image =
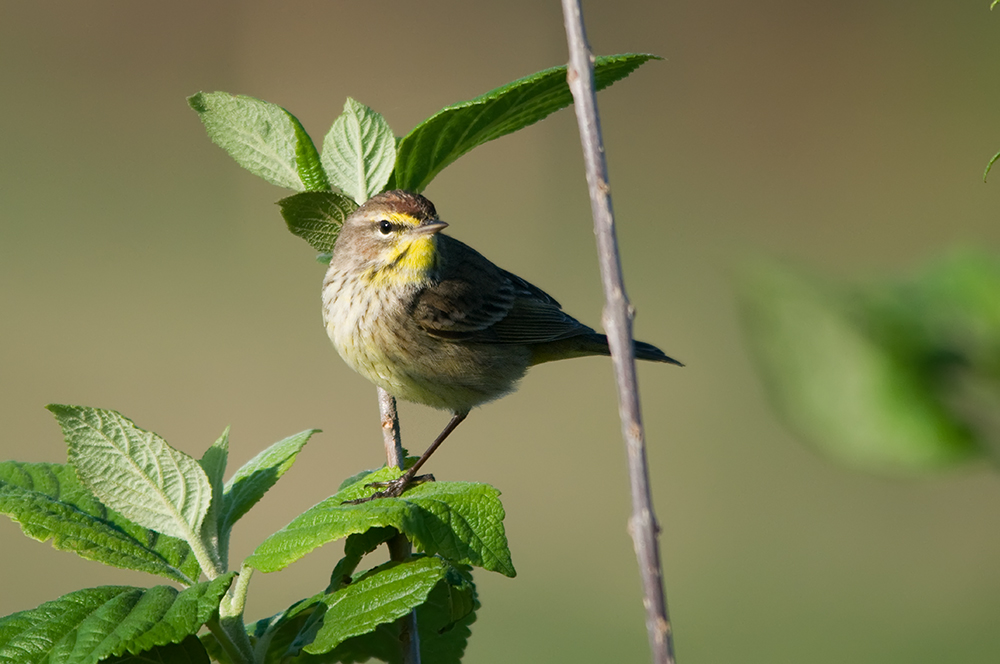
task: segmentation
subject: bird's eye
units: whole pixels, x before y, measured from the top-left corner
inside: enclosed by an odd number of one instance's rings
[[[384,235],[388,235],[392,232],[393,228],[393,224],[387,220],[381,220],[378,224],[378,228],[380,232]]]

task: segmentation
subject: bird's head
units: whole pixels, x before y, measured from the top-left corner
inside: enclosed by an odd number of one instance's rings
[[[335,245],[331,266],[357,270],[364,276],[374,281],[409,283],[421,281],[433,271],[437,264],[436,234],[448,225],[437,218],[437,213],[432,203],[421,195],[399,190],[394,190],[379,194],[367,201],[345,220]]]

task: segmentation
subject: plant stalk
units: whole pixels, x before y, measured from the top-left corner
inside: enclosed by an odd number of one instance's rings
[[[405,470],[405,453],[402,446],[400,428],[395,398],[379,387],[378,398],[387,465],[394,465],[401,470]],[[416,610],[414,609],[406,616],[400,619],[400,639],[403,656],[403,664],[421,664],[419,637]],[[412,545],[403,534],[399,533],[387,543],[391,560],[398,561],[406,560],[412,554]]]
[[[579,0],[561,0],[569,50],[567,78],[573,96],[586,168],[586,177],[591,200],[598,254],[606,302],[602,323],[608,338],[616,379],[623,436],[626,448],[631,489],[632,511],[627,527],[633,541],[642,580],[647,629],[653,661],[657,664],[674,664],[672,630],[667,611],[657,536],[659,530],[654,514],[650,489],[632,338],[632,322],[634,310],[625,293],[620,255],[618,249],[608,178],[595,95],[593,57],[588,44]]]

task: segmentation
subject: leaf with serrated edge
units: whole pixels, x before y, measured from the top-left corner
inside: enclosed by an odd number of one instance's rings
[[[147,589],[125,586],[106,586],[75,591],[39,607],[0,618],[0,662],[15,662],[22,664],[65,662],[95,662],[110,656],[118,656],[128,652],[135,654],[154,647],[183,641],[188,635],[194,634],[209,620],[217,616],[220,598],[225,594],[235,575],[230,573],[212,581],[198,584],[181,592],[167,585]]]
[[[422,191],[441,170],[475,147],[528,126],[571,104],[573,99],[566,80],[566,65],[541,71],[486,93],[472,100],[446,107],[416,127],[398,143],[393,181],[388,186],[413,191]],[[595,89],[600,90],[625,77],[649,60],[660,58],[647,54],[624,54],[598,57],[595,62]]]
[[[297,456],[313,434],[318,433],[319,429],[310,429],[284,439],[273,444],[242,466],[226,483],[223,501],[223,511],[220,521],[223,530],[228,531],[237,520],[247,513],[293,464]]]
[[[431,662],[435,664],[460,664],[471,632],[470,626],[476,619],[476,612],[480,606],[470,572],[453,569],[445,580],[441,581],[431,592],[425,602],[417,608],[417,621],[420,638],[422,661]]]
[[[418,549],[430,554],[439,554],[452,562],[470,564],[511,576],[515,575],[503,527],[504,512],[496,489],[484,484],[456,482],[428,482],[409,489],[402,498],[379,499],[356,505],[348,505],[343,502],[370,495],[372,491],[360,483],[353,484],[303,513],[284,528],[266,539],[247,560],[247,564],[265,572],[278,571],[324,543],[379,526],[391,526],[405,534]],[[401,472],[395,468],[383,468],[366,478],[373,482],[396,478]]]
[[[69,449],[70,459],[81,481],[103,503],[139,525],[191,542],[198,541],[200,528],[210,506],[212,491],[208,478],[196,460],[172,448],[156,434],[140,429],[130,420],[115,411],[53,404],[49,406],[63,430]]]
[[[470,626],[475,620],[479,604],[471,576],[467,571],[451,568],[447,574],[431,591],[424,602],[416,607],[422,661],[437,664],[460,664],[471,632]],[[369,632],[346,639],[329,652],[311,656],[306,660],[291,659],[290,662],[306,661],[310,664],[350,664],[375,660],[402,664],[400,646],[400,621],[381,624]],[[302,624],[289,622],[279,626],[272,643],[285,643],[301,639],[305,643],[312,642],[313,635],[309,633],[291,633]],[[278,648],[268,650],[268,656],[278,660]],[[299,651],[282,651],[293,658]]]
[[[297,191],[312,191],[329,189],[315,146],[296,118],[281,106],[250,97],[220,92],[207,93],[199,92],[188,99],[189,104],[199,115],[211,140],[230,154],[238,164],[273,184]]]
[[[200,576],[200,567],[186,542],[138,526],[102,504],[80,484],[74,469],[67,465],[43,463],[30,464],[9,461],[0,463],[0,511],[18,522],[26,535],[40,541],[52,539],[54,548],[75,552],[82,557],[117,567],[157,574],[190,586]]]
[[[317,654],[329,651],[347,638],[367,633],[377,626],[397,619],[424,602],[430,592],[447,574],[450,565],[437,557],[425,557],[403,562],[390,562],[375,568],[346,587],[326,596],[322,600],[328,607],[321,626],[313,642],[305,648],[306,652]]]
[[[332,253],[335,242],[345,219],[358,208],[357,204],[346,196],[335,192],[305,192],[281,199],[278,203],[282,215],[290,232],[306,241],[314,248],[321,252]]]
[[[137,654],[127,654],[102,660],[101,664],[211,664],[211,660],[205,648],[198,637],[194,635],[190,635],[179,643],[155,647]]]
[[[321,158],[323,166],[332,184],[342,190],[360,204],[380,192],[390,177],[395,161],[395,138],[390,127],[382,115],[349,97],[340,116],[336,119],[324,140]]]

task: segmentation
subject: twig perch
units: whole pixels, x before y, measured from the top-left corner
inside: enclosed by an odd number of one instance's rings
[[[672,664],[674,660],[672,632],[667,611],[657,537],[658,531],[649,487],[648,472],[632,341],[632,321],[634,310],[625,293],[621,263],[617,242],[594,86],[593,56],[587,42],[579,0],[561,0],[570,56],[567,73],[568,83],[572,93],[581,137],[598,247],[598,254],[606,302],[602,322],[608,338],[617,383],[623,436],[626,447],[631,488],[632,508],[628,529],[633,541],[642,580],[647,630],[654,663]]]
[[[395,398],[379,387],[378,392],[379,411],[388,466],[393,464],[401,470],[405,469],[405,453],[402,448],[399,422]],[[419,639],[416,610],[414,609],[409,615],[401,619],[401,629],[400,636],[404,664],[421,664]],[[391,560],[402,561],[409,557],[413,547],[403,534],[399,533],[387,543]]]

